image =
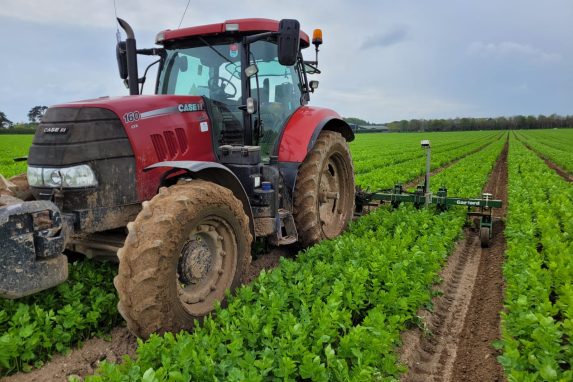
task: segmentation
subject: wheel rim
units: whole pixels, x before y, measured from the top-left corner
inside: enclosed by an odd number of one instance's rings
[[[176,277],[179,299],[185,310],[192,315],[201,316],[210,312],[213,308],[214,303],[223,299],[226,291],[231,285],[236,271],[237,257],[238,250],[233,229],[225,220],[218,217],[207,217],[192,229],[187,240],[181,248],[176,271]]]
[[[322,231],[327,238],[332,238],[338,235],[342,229],[345,223],[345,207],[348,202],[347,187],[348,177],[345,171],[344,160],[340,154],[334,153],[325,162],[320,175],[319,186],[319,196],[318,200],[319,208],[319,217]]]

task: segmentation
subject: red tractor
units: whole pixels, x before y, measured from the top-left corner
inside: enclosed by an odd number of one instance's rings
[[[298,242],[305,246],[340,235],[353,215],[355,199],[353,167],[347,142],[355,138],[351,129],[333,110],[306,105],[319,82],[308,80],[307,74],[319,73],[316,61],[304,61],[301,50],[315,44],[317,54],[323,37],[318,29],[311,42],[295,20],[239,19],[221,23],[160,32],[155,39],[160,48],[137,49],[133,31],[125,21],[118,20],[128,37],[116,46],[120,74],[130,91],[130,96],[94,99],[49,107],[37,130],[28,157],[28,180],[34,201],[8,201],[0,210],[0,238],[4,246],[0,267],[0,297],[18,298],[53,286],[67,279],[67,259],[63,252],[65,248],[92,257],[118,257],[120,270],[114,281],[119,295],[119,310],[134,333],[145,338],[151,333],[191,328],[194,320],[211,312],[216,301],[224,300],[226,290],[236,288],[251,259],[251,244],[255,238],[266,238],[276,246]],[[145,79],[138,76],[137,54],[157,56],[158,74],[154,95],[139,95]]]

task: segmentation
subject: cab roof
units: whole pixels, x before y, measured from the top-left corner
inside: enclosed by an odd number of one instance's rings
[[[158,43],[163,44],[164,42],[187,38],[195,36],[203,36],[235,33],[246,34],[253,34],[267,32],[277,32],[279,27],[279,21],[270,19],[258,18],[249,18],[247,19],[241,19],[227,20],[222,23],[211,24],[184,28],[173,30],[165,30],[159,33],[157,39]],[[300,37],[301,48],[305,48],[309,46],[309,36],[301,30]]]

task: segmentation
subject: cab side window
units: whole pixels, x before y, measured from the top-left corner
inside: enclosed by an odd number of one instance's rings
[[[263,132],[260,141],[262,158],[268,158],[284,124],[297,108],[301,106],[301,87],[295,66],[284,66],[279,63],[277,45],[267,41],[258,41],[251,45],[251,62],[254,60],[258,67],[259,91],[257,95],[255,79],[251,78],[252,97],[260,97],[261,118],[263,125]]]

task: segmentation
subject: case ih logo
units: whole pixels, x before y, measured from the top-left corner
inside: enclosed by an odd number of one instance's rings
[[[193,104],[189,103],[191,104],[179,104],[178,107],[179,112],[191,112],[203,110],[203,105],[201,104]]]
[[[49,134],[63,134],[67,132],[69,128],[65,127],[45,127],[43,130],[44,133]]]

